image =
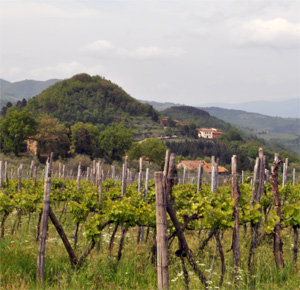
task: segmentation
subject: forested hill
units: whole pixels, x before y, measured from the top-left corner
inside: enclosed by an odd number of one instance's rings
[[[78,74],[69,79],[58,82],[35,97],[27,101],[27,108],[36,115],[46,114],[58,119],[62,122],[66,122],[72,125],[78,122],[89,122],[95,125],[100,124],[106,125],[112,122],[121,122],[119,121],[129,122],[131,116],[140,116],[151,120],[155,122],[158,120],[158,113],[151,105],[141,103],[130,96],[121,88],[110,81],[98,76],[91,76],[87,74]]]
[[[227,109],[215,107],[202,108],[206,111],[211,115],[223,120],[234,124],[240,126],[252,129],[256,132],[260,132],[266,130],[272,133],[293,134],[299,134],[299,129],[300,119],[294,118],[290,118],[272,117],[256,113],[250,113],[243,111],[239,110]]]
[[[161,112],[163,114],[162,115],[170,117],[184,123],[194,122],[197,126],[198,127],[212,127],[217,128],[222,131],[226,132],[232,127],[230,124],[223,121],[217,118],[212,116],[207,112],[203,110],[194,107],[188,106],[175,106],[170,108],[169,108]]]

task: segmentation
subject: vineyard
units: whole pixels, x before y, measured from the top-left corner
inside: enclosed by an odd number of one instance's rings
[[[167,151],[164,172],[155,172],[154,179],[150,178],[148,168],[144,173],[140,163],[139,180],[129,181],[128,161],[126,157],[119,180],[112,171],[105,177],[100,163],[93,163],[93,167],[84,172],[78,167],[76,179],[68,178],[61,168],[54,178],[51,156],[47,162],[47,166],[38,179],[37,169],[32,166],[25,175],[25,168],[19,167],[15,176],[8,177],[8,168],[1,160],[0,201],[1,223],[0,257],[1,289],[8,289],[288,289],[300,289],[300,265],[298,256],[299,242],[298,238],[300,223],[300,184],[294,180],[288,180],[283,176],[283,185],[278,182],[278,168],[281,162],[276,154],[271,172],[266,171],[262,151],[260,151],[253,175],[245,180],[237,180],[235,158],[232,159],[232,171],[227,183],[221,185],[216,170],[212,172],[211,182],[203,182],[201,175],[201,168],[191,183],[179,178],[174,167],[175,156]]]

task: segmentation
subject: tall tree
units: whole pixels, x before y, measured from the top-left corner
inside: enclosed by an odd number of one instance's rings
[[[159,165],[160,165],[164,162],[165,154],[166,151],[168,147],[158,138],[149,138],[147,139],[141,143],[135,143],[132,147],[128,154],[130,159],[138,159],[143,156],[145,156],[149,162],[153,162]]]
[[[60,123],[58,119],[54,118],[45,115],[40,119],[40,123],[37,132],[36,138],[38,142],[38,149],[39,155],[47,154],[53,151],[54,155],[54,158],[57,158],[59,156],[66,157],[70,147],[70,141],[68,136],[69,132],[69,128],[65,125]]]
[[[4,153],[10,152],[14,152],[17,156],[20,153],[24,142],[29,136],[33,136],[36,131],[37,123],[31,113],[29,113],[27,109],[20,112],[17,110],[10,110],[0,124],[0,133],[3,144],[2,143]]]
[[[99,136],[99,129],[95,126],[90,123],[85,123],[79,122],[77,123],[71,127],[71,138],[72,144],[76,153],[90,155],[88,156],[93,156],[93,154],[96,150],[97,139]]]
[[[125,154],[125,153],[131,146],[133,139],[133,135],[132,130],[125,127],[124,123],[117,124],[113,123],[104,130],[104,131],[100,133],[98,146],[99,148],[99,156],[107,160],[105,161],[111,162],[114,160],[120,161]]]

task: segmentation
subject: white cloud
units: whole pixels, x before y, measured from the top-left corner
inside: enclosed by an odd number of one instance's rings
[[[166,49],[156,46],[149,46],[147,47],[139,47],[131,51],[123,51],[122,50],[121,55],[139,59],[153,59],[170,58],[179,56],[185,53],[185,51],[181,48],[172,48]]]
[[[114,49],[114,45],[110,42],[106,40],[98,40],[96,41],[88,44],[82,48],[83,51],[92,52],[103,52],[108,51]]]
[[[40,79],[59,78],[68,78],[76,74],[80,73],[99,74],[103,69],[102,65],[90,66],[88,67],[81,64],[75,61],[71,61],[73,62],[65,63],[59,63],[52,66],[48,66],[41,68],[37,68],[30,71],[31,76],[34,78]]]
[[[106,40],[98,40],[85,45],[81,50],[83,52],[99,56],[99,55],[112,56],[116,58],[124,58],[144,60],[151,59],[159,59],[176,57],[181,55],[186,52],[181,48],[162,48],[158,46],[141,46],[130,50],[122,47],[117,48],[114,44]]]
[[[15,19],[50,18],[58,18],[73,19],[71,18],[79,19],[88,18],[95,14],[93,10],[85,8],[73,6],[72,4],[65,6],[61,5],[61,7],[55,3],[51,4],[38,2],[26,1],[26,3],[19,1],[5,1],[1,6],[2,12],[1,17],[4,19]]]
[[[285,19],[281,18],[276,18],[271,20],[254,19],[250,21],[242,23],[239,28],[235,29],[233,35],[235,43],[239,45],[256,45],[271,46],[279,48],[294,48],[299,47],[300,23],[294,23],[290,22]]]

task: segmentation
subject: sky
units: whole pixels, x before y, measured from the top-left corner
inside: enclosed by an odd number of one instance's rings
[[[0,78],[13,82],[28,79],[41,80],[69,78],[78,73],[87,73],[91,75],[99,75],[117,84],[135,99],[162,102],[170,102],[188,105],[200,105],[210,103],[236,103],[261,100],[274,101],[299,98],[300,86],[300,0],[186,0],[105,0],[1,0],[0,5]]]

